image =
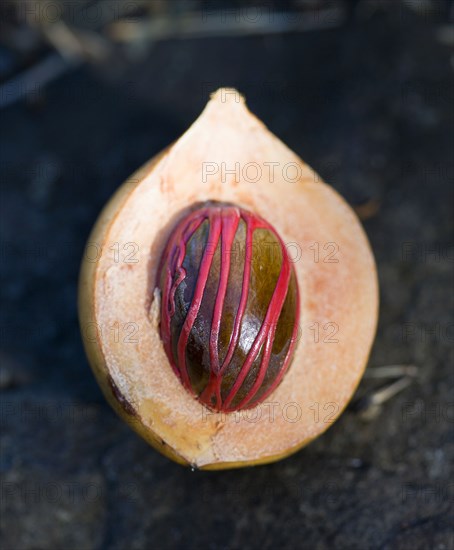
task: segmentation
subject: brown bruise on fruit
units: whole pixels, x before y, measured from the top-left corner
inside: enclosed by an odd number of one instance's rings
[[[111,376],[108,376],[107,381],[112,393],[114,398],[122,408],[127,415],[134,417],[138,416],[134,408],[128,400],[126,399],[117,386]]]
[[[158,283],[161,290],[162,308],[160,331],[169,360],[177,375],[185,387],[210,409],[229,412],[253,407],[277,387],[289,366],[294,348],[299,312],[298,286],[284,244],[275,231],[266,221],[234,205],[210,201],[197,206],[176,226],[169,239],[162,258]],[[188,321],[192,327],[184,333]],[[180,345],[184,338],[184,350]]]
[[[79,290],[79,312],[82,329],[92,321],[105,328],[115,323],[135,322],[139,330],[137,343],[116,342],[106,338],[83,342],[91,365],[105,396],[119,415],[151,445],[176,462],[204,469],[220,469],[266,463],[286,457],[325,431],[343,411],[361,378],[375,334],[378,308],[378,287],[374,259],[361,225],[345,201],[255,118],[236,97],[218,92],[197,121],[176,143],[130,178],[104,209],[89,239],[106,251],[115,243],[135,242],[138,246],[137,263],[127,265],[117,264],[107,252],[95,264],[85,261],[82,266]],[[276,227],[284,242],[297,242],[304,255],[294,266],[301,297],[301,333],[298,337],[292,366],[277,389],[264,403],[276,403],[274,407],[260,406],[238,413],[224,414],[207,411],[182,386],[168,362],[159,334],[160,301],[158,293],[153,293],[163,247],[173,228],[189,205],[209,200],[229,202],[258,213]],[[227,167],[255,162],[261,167],[262,177],[252,185],[229,175],[227,182],[217,172],[204,179],[203,166],[208,161],[219,167],[223,161]],[[316,343],[307,327],[316,321],[322,325],[333,320],[339,327],[337,344]],[[311,246],[335,241],[338,247],[338,263],[314,262]],[[329,422],[316,422],[308,404],[318,403],[321,407],[333,401],[338,407]],[[108,382],[109,375],[136,412],[135,418],[127,414],[114,395]],[[290,183],[280,177],[279,168],[291,162],[300,166],[300,178]],[[286,422],[284,406],[290,402],[298,403],[302,414],[297,422]],[[279,162],[274,181],[270,183],[266,162]],[[257,420],[252,422],[242,415],[246,412]]]

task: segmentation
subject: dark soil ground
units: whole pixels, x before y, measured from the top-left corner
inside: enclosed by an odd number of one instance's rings
[[[453,457],[453,328],[452,305],[453,247],[452,243],[453,169],[453,59],[443,37],[443,21],[405,11],[393,10],[358,16],[336,29],[288,35],[162,42],[145,58],[127,66],[119,59],[102,68],[79,67],[51,84],[40,102],[22,102],[3,110],[1,160],[1,391],[1,546],[4,550],[181,549],[364,549],[454,550],[452,515],[454,492],[449,476]],[[323,436],[294,456],[273,465],[234,471],[207,473],[181,468],[155,452],[116,417],[105,401],[87,364],[79,334],[76,306],[76,283],[85,241],[99,210],[120,183],[146,160],[179,136],[201,111],[209,93],[221,85],[237,86],[247,97],[251,110],[353,204],[371,197],[382,202],[378,214],[364,223],[378,262],[381,292],[380,324],[369,367],[405,363],[419,366],[419,375],[412,385],[384,404],[376,416],[367,422],[352,408]],[[358,396],[370,388],[370,381],[362,382]]]

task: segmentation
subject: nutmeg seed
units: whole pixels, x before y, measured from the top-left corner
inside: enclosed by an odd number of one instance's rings
[[[210,202],[201,205],[184,217],[173,231],[162,256],[158,285],[161,290],[161,318],[160,333],[169,362],[185,387],[204,404],[213,410],[226,412],[253,407],[262,401],[277,387],[289,366],[294,348],[299,318],[299,294],[295,273],[284,243],[273,227],[262,218],[232,204]]]

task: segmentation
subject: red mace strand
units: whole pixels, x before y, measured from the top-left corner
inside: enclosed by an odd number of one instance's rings
[[[278,323],[287,294],[293,269],[283,242],[272,226],[258,216],[232,205],[210,203],[190,213],[179,222],[167,244],[161,262],[163,277],[160,333],[166,353],[173,369],[187,390],[194,394],[187,366],[186,352],[189,338],[201,306],[216,248],[220,241],[221,253],[221,263],[217,291],[215,299],[209,341],[210,372],[207,386],[197,397],[204,404],[217,411],[229,412],[254,406],[272,393],[281,381],[290,364],[296,342],[299,314],[299,293],[296,291],[296,314],[290,343],[277,375],[258,399],[257,394],[262,387],[268,368]],[[246,309],[250,286],[251,267],[253,259],[253,234],[256,229],[266,229],[278,238],[282,256],[280,273],[260,329],[252,344],[233,384],[223,400],[221,394],[221,385],[239,342],[243,318]],[[187,251],[187,243],[206,219],[209,225],[209,234],[199,267],[193,295],[176,346],[176,354],[174,354],[171,338],[171,325],[175,310],[175,292],[187,275],[183,265]],[[219,361],[219,336],[231,265],[231,252],[240,221],[244,221],[246,228],[246,244],[241,293],[226,354],[221,365]],[[239,403],[232,405],[262,348],[263,354],[255,381]]]

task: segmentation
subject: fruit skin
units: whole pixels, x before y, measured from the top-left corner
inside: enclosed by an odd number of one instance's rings
[[[295,273],[284,244],[273,227],[259,216],[231,204],[209,202],[196,206],[175,227],[164,250],[159,271],[158,285],[161,290],[161,313],[160,332],[170,364],[186,389],[212,410],[228,412],[254,407],[274,391],[289,368],[296,341],[299,316],[299,294]]]
[[[250,197],[242,186],[227,198],[258,211],[275,220],[276,226],[284,226],[286,237],[300,239],[291,228],[299,227],[300,220],[307,239],[338,239],[346,254],[335,279],[324,264],[302,268],[301,262],[297,265],[298,282],[308,282],[310,291],[306,296],[304,316],[314,311],[324,315],[327,310],[323,303],[344,307],[341,318],[351,336],[336,351],[336,357],[322,352],[318,356],[298,345],[297,353],[310,372],[324,371],[322,377],[309,379],[315,386],[315,396],[323,400],[337,395],[341,401],[336,418],[344,410],[364,371],[376,328],[378,309],[378,290],[376,269],[367,239],[356,217],[338,194],[318,179],[314,184],[313,172],[272,134],[262,135],[267,129],[249,113],[243,114],[241,106],[229,105],[215,106],[214,98],[204,114],[177,143],[138,171],[122,186],[104,209],[89,239],[104,246],[123,236],[118,233],[118,226],[123,227],[125,219],[123,212],[131,203],[136,204],[135,191],[146,176],[163,196],[163,210],[153,212],[161,222],[156,227],[163,227],[168,216],[169,223],[180,209],[197,200],[225,200],[224,185],[197,185],[197,172],[192,176],[195,188],[177,189],[178,197],[172,193],[172,180],[181,181],[178,170],[167,175],[167,166],[181,166],[175,159],[181,157],[181,150],[189,150],[182,155],[192,163],[183,164],[184,174],[194,166],[199,167],[204,160],[216,158],[217,151],[210,152],[210,140],[205,141],[203,137],[212,135],[215,127],[222,158],[233,163],[245,152],[247,162],[256,156],[251,157],[249,144],[255,148],[256,136],[260,137],[262,159],[268,161],[270,155],[284,163],[289,161],[300,164],[303,175],[285,201],[286,187],[278,182],[271,188],[264,187],[256,196]],[[196,468],[211,470],[266,464],[289,456],[323,433],[331,424],[319,423],[312,432],[305,429],[292,443],[288,437],[284,440],[276,431],[277,423],[266,428],[270,432],[255,443],[255,431],[249,430],[250,424],[233,424],[234,431],[224,430],[222,441],[227,440],[227,452],[222,446],[220,455],[201,455],[185,443],[202,437],[202,444],[219,438],[211,428],[217,425],[217,420],[203,427],[191,417],[186,417],[182,426],[167,406],[175,395],[177,408],[180,400],[185,402],[178,411],[179,417],[187,411],[193,411],[176,387],[167,393],[167,402],[157,399],[150,408],[132,393],[132,400],[126,398],[125,391],[132,390],[114,375],[112,379],[111,362],[107,362],[99,342],[83,340],[88,357],[102,390],[115,410],[134,430],[159,451],[176,462]],[[83,333],[85,325],[98,319],[99,312],[95,302],[102,303],[109,299],[99,288],[110,262],[90,263],[85,259],[81,271],[79,302],[80,321]],[[341,363],[335,386],[328,383],[326,358]],[[262,197],[274,201],[281,198],[288,205],[285,214],[276,215],[275,206],[282,206],[278,203],[267,209]],[[284,382],[286,387],[301,379],[302,369],[291,368]],[[147,353],[165,362],[165,351],[160,352],[158,342],[153,337],[154,348],[147,348]],[[229,153],[232,125],[243,133],[237,133],[238,147]],[[237,443],[244,446],[249,457],[243,460],[235,451]],[[127,353],[122,372],[135,367]],[[350,298],[361,312],[350,318]],[[202,133],[203,139],[196,149],[194,158],[194,138]],[[128,223],[135,220],[135,209],[126,216]],[[162,162],[152,175],[153,168],[162,157]],[[306,211],[310,224],[300,217]],[[168,428],[154,424],[162,419]],[[169,377],[163,377],[170,383],[172,373],[169,364]],[[286,397],[287,388],[276,393]],[[267,444],[267,437],[270,442],[278,440],[280,445]],[[307,210],[292,206],[295,201]],[[179,201],[182,190],[186,201]],[[348,295],[349,301],[337,298]],[[357,331],[352,339],[351,328]],[[158,234],[153,229],[152,240]],[[185,391],[175,378],[175,384]],[[107,346],[107,353],[114,351]],[[287,431],[288,426],[278,427]],[[144,363],[148,356],[142,355]]]

